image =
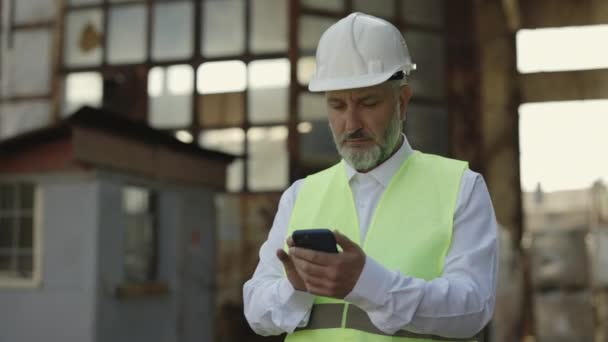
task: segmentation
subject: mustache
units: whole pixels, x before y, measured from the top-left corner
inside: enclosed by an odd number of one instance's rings
[[[341,138],[341,142],[344,142],[348,140],[355,139],[372,139],[373,141],[373,137],[360,128],[360,129],[357,130],[353,132],[344,134]]]

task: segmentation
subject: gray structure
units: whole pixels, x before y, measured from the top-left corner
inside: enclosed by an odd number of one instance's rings
[[[225,168],[233,158],[227,155],[193,148],[154,130],[96,110],[85,108],[58,126],[22,135],[0,144],[0,197],[5,199],[0,206],[0,229],[23,232],[31,228],[31,244],[21,238],[21,244],[0,250],[8,256],[11,250],[31,254],[31,264],[20,264],[21,256],[11,263],[19,268],[11,272],[10,267],[0,271],[0,341],[4,342],[175,341],[213,341],[213,305],[215,218],[214,196],[225,184]],[[12,184],[33,184],[32,223],[7,224],[9,196]],[[135,186],[155,195],[149,205],[152,220],[131,220],[133,212],[125,209],[125,190]],[[142,258],[151,262],[142,274],[140,264],[130,262],[130,244],[139,245]],[[153,234],[133,239],[133,222],[144,222]],[[18,198],[26,198],[24,188],[19,187]]]

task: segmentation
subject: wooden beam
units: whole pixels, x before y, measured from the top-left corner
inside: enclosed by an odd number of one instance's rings
[[[591,70],[560,72],[554,72],[522,74],[519,77],[519,85],[521,90],[522,102],[536,102],[576,100],[608,98],[608,69],[601,69],[599,70]]]
[[[520,0],[519,5],[521,6],[522,20],[522,28],[529,28],[556,27],[567,26],[595,25],[608,23],[608,2],[604,0],[540,0],[528,1]]]

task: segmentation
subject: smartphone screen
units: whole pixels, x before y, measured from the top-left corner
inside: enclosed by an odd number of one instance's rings
[[[338,251],[335,238],[332,231],[328,229],[305,229],[303,230],[297,230],[293,232],[292,236],[295,246],[329,253],[338,253]]]

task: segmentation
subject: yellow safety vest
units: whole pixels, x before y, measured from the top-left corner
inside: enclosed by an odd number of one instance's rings
[[[451,242],[454,213],[462,175],[469,165],[464,162],[418,152],[414,152],[402,165],[383,194],[373,215],[365,241],[361,241],[358,218],[343,162],[306,178],[298,194],[289,224],[289,234],[298,229],[327,228],[332,230],[337,229],[353,241],[358,242],[366,254],[390,270],[397,270],[406,275],[428,280],[441,276],[445,257]],[[316,296],[308,326],[287,336],[287,342],[309,341],[379,341],[403,341],[414,342],[442,340],[447,341],[472,341],[476,338],[461,339],[417,334],[403,330],[398,331],[395,335],[387,335],[375,327],[362,309],[338,299]]]

